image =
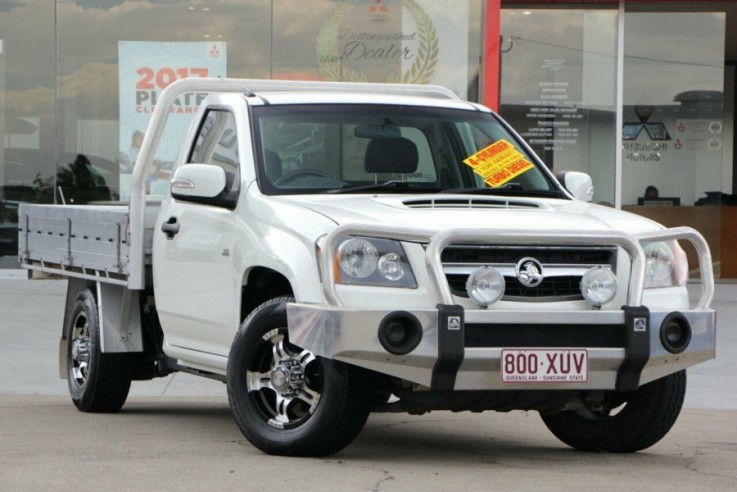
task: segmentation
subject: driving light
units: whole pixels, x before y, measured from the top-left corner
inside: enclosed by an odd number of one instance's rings
[[[466,283],[466,290],[470,298],[477,304],[482,307],[486,307],[491,304],[496,302],[503,296],[505,289],[505,282],[504,278],[499,271],[492,267],[488,266],[483,266],[473,271],[469,276]]]
[[[669,314],[663,321],[660,328],[660,339],[662,344],[665,349],[674,354],[682,353],[688,346],[691,340],[692,334],[692,330],[688,319],[681,313],[675,312]]]
[[[388,314],[380,323],[378,333],[378,337],[381,344],[389,353],[396,355],[404,355],[412,351],[418,346],[422,339],[423,334],[422,327],[418,319],[410,313],[402,311],[399,311]]]
[[[597,308],[609,302],[615,297],[617,290],[617,282],[615,274],[611,270],[601,267],[596,267],[588,270],[582,277],[580,284],[581,291],[584,298],[588,303]]]
[[[338,249],[338,254],[341,270],[349,276],[358,279],[362,279],[368,277],[376,270],[379,256],[377,249],[372,243],[367,240],[360,238],[351,238],[341,243]]]

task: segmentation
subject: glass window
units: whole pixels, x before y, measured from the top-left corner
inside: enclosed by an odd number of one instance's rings
[[[261,188],[265,193],[283,194],[326,192],[358,192],[376,189],[409,193],[420,191],[451,192],[460,190],[477,193],[528,196],[561,196],[538,166],[538,162],[493,115],[482,112],[406,106],[356,105],[347,110],[345,105],[273,105],[253,108],[261,159]]]
[[[227,111],[219,110],[210,110],[204,117],[188,160],[189,163],[196,163],[207,164],[220,167],[225,171],[226,182],[225,189],[220,198],[228,197],[227,203],[233,204],[240,188],[239,156],[238,152],[236,123],[233,114]]]
[[[460,0],[451,8],[442,0],[336,2],[332,0],[191,0],[142,1],[138,0],[23,0],[0,3],[0,175],[0,258],[7,255],[15,267],[18,202],[75,203],[128,200],[131,174],[151,112],[162,89],[179,77],[208,75],[216,77],[393,81],[443,84],[462,96],[477,100],[481,60],[482,0]],[[166,126],[180,129],[166,134],[155,155],[162,177],[170,173],[195,108],[205,94],[193,94],[181,99]],[[153,188],[166,185],[164,179],[150,181]]]
[[[596,189],[594,201],[614,205],[615,199],[616,52],[617,15],[616,4],[599,9],[534,8],[504,8],[501,13],[502,51],[501,103],[500,112],[522,135],[546,164],[557,172],[565,170],[582,171],[591,175]]]
[[[676,197],[681,205],[691,205],[714,194],[732,191],[722,187],[723,166],[732,164],[723,161],[724,123],[723,107],[725,14],[717,12],[664,12],[627,12],[625,18],[624,59],[624,98],[622,204],[635,204],[644,197],[647,185],[653,187],[659,196],[647,196],[653,205],[657,199],[670,204]]]
[[[57,179],[54,161],[74,163],[77,153],[55,156],[55,98],[56,76],[54,66],[54,2],[4,1],[0,3],[0,268],[18,268],[18,210],[20,202],[53,203]]]
[[[83,154],[102,171],[108,185],[124,202],[128,199],[132,168],[145,130],[158,97],[167,85],[181,77],[232,77],[269,78],[271,53],[271,2],[222,0],[149,2],[127,0],[105,1],[60,0],[55,2],[58,38],[58,145],[62,154]],[[165,132],[154,156],[163,177],[170,172],[196,108],[205,94],[191,94],[182,97],[168,119]],[[150,182],[154,193],[165,193],[166,181],[162,179]]]
[[[226,173],[235,174],[239,167],[236,126],[234,117],[231,112],[220,110],[209,110],[205,116],[196,139],[194,147],[188,162],[205,163],[222,167]]]
[[[733,207],[727,206],[733,198],[730,176],[733,168],[732,151],[731,113],[725,113],[725,12],[699,11],[715,7],[693,2],[687,9],[680,4],[626,4],[624,46],[623,96],[622,201],[625,209],[650,218],[669,227],[690,226],[700,231],[710,245],[715,277],[737,277],[737,263],[727,254],[728,236],[737,216]],[[697,256],[689,244],[684,244],[693,274],[697,272]]]
[[[417,1],[381,0],[356,1],[310,0],[306,3],[293,0],[272,0],[273,29],[270,40],[273,52],[271,63],[272,77],[279,79],[388,82],[438,84],[447,87],[465,99],[478,100],[478,79],[481,66],[481,25],[483,4],[482,0],[455,0],[450,4],[445,0],[421,0]],[[294,12],[299,12],[297,23]]]

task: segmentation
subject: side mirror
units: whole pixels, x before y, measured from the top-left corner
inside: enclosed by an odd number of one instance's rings
[[[226,177],[225,172],[221,167],[213,165],[192,163],[183,165],[177,168],[170,182],[172,197],[187,200],[213,198],[222,193],[226,185]]]
[[[571,194],[575,198],[582,201],[591,202],[593,199],[594,189],[591,177],[585,173],[573,171],[564,171],[557,173],[556,177]]]

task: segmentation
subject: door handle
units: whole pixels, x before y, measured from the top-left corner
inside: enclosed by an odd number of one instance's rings
[[[180,226],[178,222],[176,217],[172,216],[166,222],[161,224],[161,229],[166,235],[168,239],[172,239],[179,232]]]

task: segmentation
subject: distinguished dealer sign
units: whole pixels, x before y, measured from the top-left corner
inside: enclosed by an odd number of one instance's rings
[[[468,57],[468,2],[464,0],[452,3],[426,2],[414,0],[342,0],[323,17],[316,39],[316,58],[320,74],[326,80],[336,81],[405,83],[422,84],[433,83],[446,86],[462,97],[466,97]]]

